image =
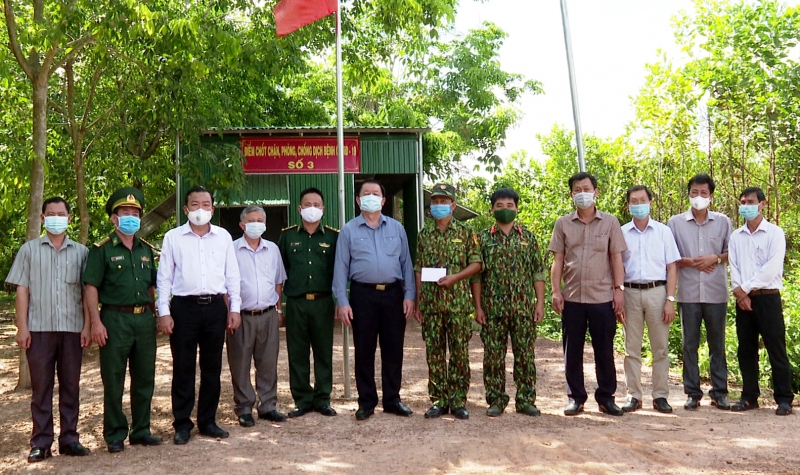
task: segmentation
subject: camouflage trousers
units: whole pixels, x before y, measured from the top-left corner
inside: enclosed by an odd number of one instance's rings
[[[527,315],[487,315],[487,321],[481,331],[481,336],[484,346],[484,354],[483,373],[486,396],[486,402],[491,406],[495,406],[505,409],[509,401],[509,395],[505,392],[506,374],[505,360],[509,335],[511,339],[514,361],[513,376],[517,389],[515,400],[516,407],[535,403],[536,395],[535,385],[536,381],[535,353],[534,346],[537,334],[533,316]]]
[[[468,314],[437,313],[423,314],[422,327],[423,337],[426,343],[426,353],[429,372],[429,379],[428,390],[431,401],[439,406],[456,408],[465,406],[470,380],[469,353],[469,341],[471,337],[471,324],[472,320]],[[448,346],[450,353],[449,365],[447,361],[447,352]]]

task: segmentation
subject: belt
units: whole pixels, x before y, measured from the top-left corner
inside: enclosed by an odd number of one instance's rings
[[[275,309],[275,305],[273,305],[261,310],[241,310],[241,315],[254,316],[259,316],[269,312]]]
[[[770,295],[780,294],[780,290],[778,289],[755,289],[757,290],[752,290],[748,295],[751,297],[755,296]]]
[[[212,303],[219,298],[221,298],[223,294],[212,294],[208,295],[196,295],[180,296],[174,295],[172,299],[179,299],[187,301],[191,301],[200,305],[207,305]]]
[[[296,298],[300,298],[311,301],[324,298],[330,296],[332,292],[318,292],[316,293],[307,293],[299,296]]]
[[[151,308],[152,310],[152,304],[143,305],[135,306],[120,306],[105,304],[104,303],[102,308],[116,311],[135,314],[140,314],[144,313],[146,309]]]
[[[351,284],[355,284],[355,285],[367,288],[374,290],[383,291],[393,288],[401,286],[401,280],[397,280],[391,283],[381,284],[383,283],[363,283],[355,281],[351,281]]]
[[[656,288],[654,287],[662,286],[666,285],[666,281],[660,280],[659,281],[655,281],[644,283],[635,283],[625,282],[623,286],[630,288],[642,290]]]

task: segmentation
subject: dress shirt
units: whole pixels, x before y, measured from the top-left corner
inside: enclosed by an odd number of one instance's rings
[[[47,234],[39,238],[26,242],[20,249],[6,279],[6,283],[27,288],[29,293],[28,320],[28,329],[32,332],[71,332],[78,333],[82,331],[84,324],[81,277],[87,260],[88,248],[66,237],[60,249],[56,251]]]
[[[728,253],[728,242],[733,228],[730,219],[722,213],[708,211],[706,221],[701,224],[696,221],[691,209],[673,217],[667,223],[672,232],[680,253],[682,257],[693,258],[701,255],[718,254]],[[678,267],[678,280],[677,301],[684,303],[727,303],[729,299],[729,291],[727,285],[727,267],[724,263],[716,266],[710,274],[691,267]]]
[[[762,289],[783,289],[782,278],[786,244],[784,231],[778,226],[762,219],[755,232],[751,233],[746,224],[734,231],[730,238],[729,247],[729,260],[731,267],[731,281],[733,290],[740,286],[745,293],[749,293],[753,290]]]
[[[210,224],[210,231],[202,236],[195,234],[188,223],[168,231],[164,237],[157,277],[158,303],[159,315],[170,315],[170,296],[213,295],[227,293],[231,312],[239,313],[241,304],[239,270],[231,236],[225,229]]]
[[[415,279],[412,260],[410,256],[406,231],[399,222],[381,214],[377,228],[373,228],[368,225],[363,215],[359,215],[347,223],[340,233],[337,244],[333,284],[333,293],[340,306],[348,306],[347,282],[351,280],[363,283],[387,284],[403,279],[404,299],[414,300],[416,296]]]
[[[233,242],[241,278],[241,287],[240,291],[242,303],[241,308],[245,310],[262,310],[276,304],[280,297],[275,289],[276,285],[282,285],[286,278],[286,274],[279,250],[277,245],[262,238],[256,250],[251,248],[244,236]]]
[[[622,230],[628,249],[622,253],[625,275],[624,282],[637,283],[646,283],[656,281],[665,281],[667,277],[667,266],[681,259],[680,255],[671,230],[665,225],[656,221],[650,217],[643,232],[639,230],[632,221],[622,226]]]

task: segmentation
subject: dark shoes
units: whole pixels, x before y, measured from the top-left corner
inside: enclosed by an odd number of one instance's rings
[[[116,440],[108,442],[108,452],[111,453],[118,453],[124,451],[125,448],[123,440]]]
[[[359,407],[355,415],[357,421],[361,421],[365,420],[370,417],[374,414],[374,408],[369,408]]]
[[[526,404],[517,407],[515,412],[529,416],[538,416],[541,414],[539,409],[535,407],[535,405],[530,404]]]
[[[263,419],[268,420],[272,422],[283,422],[287,420],[287,416],[274,409],[264,414],[259,414],[259,419]],[[301,415],[306,414],[305,413],[294,416],[295,417],[299,417]],[[306,410],[304,411],[311,412]]]
[[[666,398],[656,398],[653,402],[653,408],[661,413],[672,413],[673,409],[667,402]],[[625,410],[624,406],[622,410]],[[641,408],[641,402],[640,405]]]
[[[250,414],[243,414],[237,417],[237,419],[240,426],[245,427],[251,427],[255,425],[255,421],[252,415]]]
[[[456,419],[465,420],[469,419],[469,414],[468,410],[464,407],[460,407],[452,410],[452,413]]]
[[[337,414],[337,412],[329,405],[324,405],[314,409],[314,411],[320,413],[321,415],[329,417],[338,415]]]
[[[28,463],[33,463],[42,461],[52,456],[51,449],[42,447],[32,447],[27,459]]]
[[[412,410],[399,402],[395,404],[383,408],[383,412],[386,413],[398,415],[398,416],[409,417],[413,414]]]
[[[163,442],[161,438],[150,435],[152,434],[148,434],[138,439],[130,439],[130,445],[155,446],[161,445]]]
[[[730,406],[730,410],[736,412],[741,412],[759,408],[757,400],[752,401],[748,401],[743,399],[738,402]]]
[[[778,407],[775,412],[775,414],[780,416],[784,416],[792,414],[792,409],[791,404],[787,403],[779,403]]]
[[[642,401],[636,398],[631,397],[621,408],[624,412],[633,412],[637,410],[642,408]]]
[[[722,396],[718,398],[711,398],[711,405],[716,407],[721,410],[729,410],[731,409],[731,405],[728,401],[726,396]]]
[[[437,418],[448,413],[448,409],[437,404],[435,404],[424,414],[424,418],[429,419],[433,418]]]
[[[598,403],[600,412],[603,413],[615,416],[621,416],[626,413],[620,408],[612,401],[608,401],[603,403]]]
[[[569,416],[574,416],[584,412],[584,404],[579,404],[572,400],[564,410],[564,415]]]
[[[686,403],[684,405],[684,409],[694,411],[698,409],[700,405],[700,398],[689,396],[687,399]]]
[[[176,430],[173,440],[175,445],[182,445],[187,444],[190,438],[190,431],[185,429]]]
[[[486,414],[489,417],[497,417],[501,415],[504,411],[504,409],[498,406],[494,405],[492,405],[487,409]]]
[[[295,409],[288,413],[288,417],[290,418],[294,418],[301,417],[313,411],[312,410],[311,408],[296,407]]]
[[[210,423],[199,431],[201,435],[204,435],[210,437],[221,439],[227,438],[230,434],[228,432],[223,430],[214,423]]]
[[[73,442],[68,444],[59,446],[59,455],[76,456],[85,456],[90,454],[90,450],[78,442]]]

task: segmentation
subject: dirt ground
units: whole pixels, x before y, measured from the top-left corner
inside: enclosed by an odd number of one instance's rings
[[[482,379],[482,344],[477,333],[473,335],[470,353],[472,380],[468,404],[470,419],[464,422],[447,416],[431,421],[422,417],[429,405],[424,345],[416,321],[407,326],[402,399],[416,413],[409,419],[379,412],[365,422],[355,422],[356,401],[344,399],[341,333],[336,329],[334,407],[340,414],[330,419],[314,413],[278,425],[259,420],[254,428],[238,427],[233,411],[230,377],[223,368],[223,390],[217,421],[231,436],[219,441],[194,434],[188,446],[172,445],[170,393],[171,361],[167,338],[159,336],[157,383],[152,420],[154,434],[165,438],[166,443],[158,447],[129,447],[120,454],[109,454],[102,438],[102,390],[96,346],[85,353],[81,385],[82,401],[79,429],[82,443],[93,450],[89,457],[75,458],[57,456],[32,466],[26,463],[30,430],[30,392],[13,392],[17,377],[18,351],[14,341],[14,330],[6,312],[0,332],[0,473],[137,473],[247,474],[264,473],[388,474],[393,473],[424,474],[536,473],[549,474],[684,474],[707,473],[752,474],[800,474],[800,448],[797,441],[798,416],[776,417],[773,401],[762,400],[763,409],[744,413],[723,412],[704,404],[698,412],[683,411],[684,397],[678,373],[672,375],[670,403],[677,409],[671,416],[652,411],[649,393],[645,397],[645,410],[619,418],[600,414],[595,403],[587,402],[585,415],[567,418],[561,413],[567,401],[560,342],[537,340],[538,404],[543,416],[534,418],[513,413],[512,354],[507,359],[511,411],[498,418],[487,418]],[[279,369],[279,411],[288,412],[293,406],[289,390],[284,334],[282,330]],[[587,389],[592,392],[595,386],[591,349],[587,347],[585,363]],[[622,357],[617,355],[618,404],[625,400]]]

